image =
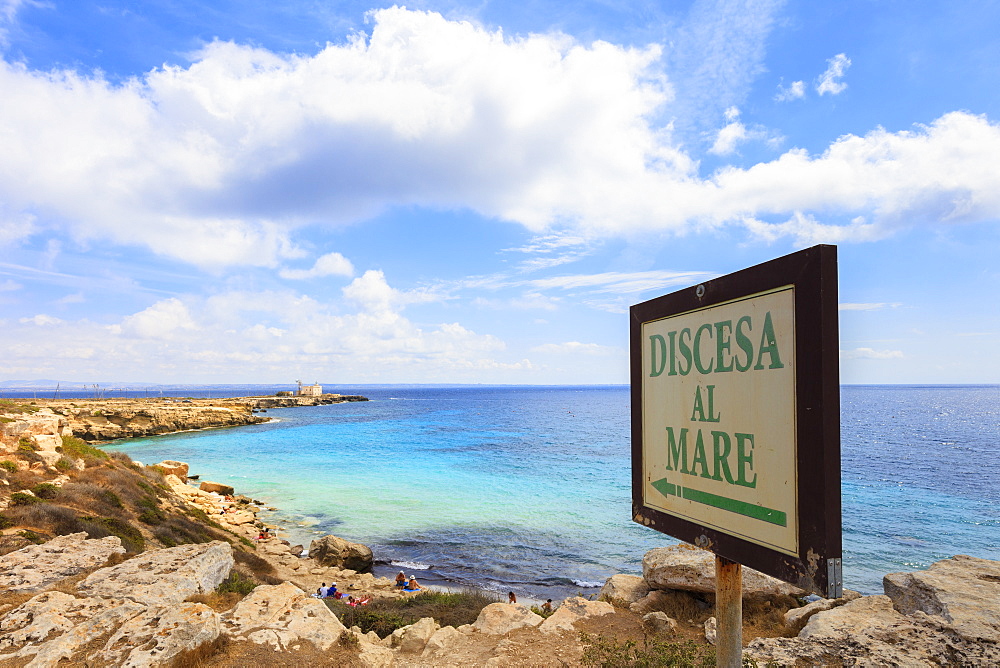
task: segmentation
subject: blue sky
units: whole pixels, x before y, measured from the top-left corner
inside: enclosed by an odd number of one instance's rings
[[[414,3],[405,7],[356,2],[0,0],[0,380],[46,378],[82,382],[279,383],[299,379],[329,383],[627,383],[628,305],[819,243],[839,246],[842,381],[848,383],[997,383],[1000,375],[1000,32],[1000,4],[992,2],[704,0],[689,2]]]

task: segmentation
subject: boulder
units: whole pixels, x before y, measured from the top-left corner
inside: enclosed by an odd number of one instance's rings
[[[184,545],[146,552],[118,565],[95,571],[78,585],[78,589],[88,595],[115,598],[125,598],[149,605],[164,605],[179,604],[192,595],[211,592],[228,576],[234,564],[231,544],[220,541],[214,541],[206,544]]]
[[[472,626],[480,632],[493,635],[503,635],[515,629],[531,626],[538,626],[544,621],[542,617],[532,612],[526,607],[522,605],[497,602],[484,607]]]
[[[784,615],[785,628],[791,632],[797,634],[814,614],[834,608],[861,597],[860,593],[850,590],[844,590],[844,596],[836,599],[828,599],[822,598],[804,606],[787,610]]]
[[[643,556],[643,576],[650,589],[670,589],[709,593],[715,593],[715,555],[707,551],[682,545],[652,549]],[[760,595],[783,595],[800,596],[807,593],[798,588],[749,568],[744,567],[742,571],[743,581],[743,596]]]
[[[424,650],[429,640],[440,627],[433,618],[427,617],[421,619],[417,622],[404,628],[399,645],[399,651],[407,653],[419,653]]]
[[[395,653],[390,649],[365,641],[360,641],[358,659],[362,668],[389,668],[395,664]]]
[[[233,487],[225,484],[207,481],[202,481],[199,486],[199,490],[207,492],[214,492],[223,495],[232,495],[236,492]]]
[[[1000,562],[963,555],[959,555],[933,563],[927,570],[907,573],[891,573],[882,578],[886,595],[891,599],[896,610],[906,615],[912,615],[918,611],[938,618],[957,633],[970,639],[1000,643]]]
[[[311,541],[308,556],[325,566],[334,566],[359,572],[369,571],[373,563],[373,555],[371,549],[364,545],[348,541],[332,535],[327,536]]]
[[[3,556],[3,569],[0,573],[0,588],[13,592],[40,591],[63,579],[104,564],[112,554],[125,554],[119,538],[115,536],[89,540],[85,532],[55,537],[45,544],[29,546]]]
[[[772,662],[782,665],[803,665],[886,666],[997,665],[1000,661],[1000,648],[995,643],[975,641],[960,637],[950,630],[934,623],[934,618],[918,612],[914,617],[904,616],[897,611],[888,597],[880,595],[861,597],[836,608],[813,615],[797,638],[760,638],[751,642],[744,654],[761,664]]]
[[[575,622],[585,619],[614,613],[614,607],[609,603],[602,601],[589,601],[581,597],[574,597],[565,600],[552,615],[545,619],[539,626],[539,630],[544,633],[554,633],[564,630],[573,632]]]
[[[662,611],[647,613],[642,617],[643,627],[646,632],[651,635],[672,635],[676,633],[677,627],[677,622]]]
[[[634,575],[616,574],[608,578],[601,590],[598,598],[616,605],[627,607],[643,598],[649,593],[650,589],[643,577]]]
[[[162,469],[165,475],[174,475],[183,482],[187,480],[189,470],[189,466],[187,463],[170,460],[165,460],[156,465],[156,466]]]
[[[223,615],[223,626],[229,635],[239,638],[246,638],[258,644],[267,644],[279,651],[286,651],[293,643],[306,639],[321,649],[326,650],[336,642],[345,628],[339,620],[321,600],[311,597],[290,582],[285,582],[279,585],[262,585],[257,587],[232,610]]]
[[[704,634],[707,642],[712,645],[717,645],[717,620],[714,616],[707,619],[704,624]]]
[[[463,633],[451,626],[445,626],[437,630],[428,640],[421,656],[422,659],[429,659],[437,657],[447,656],[449,649],[457,642],[465,637]]]

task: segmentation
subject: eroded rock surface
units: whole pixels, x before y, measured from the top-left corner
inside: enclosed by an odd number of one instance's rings
[[[238,638],[246,638],[260,644],[267,644],[279,650],[285,650],[299,640],[308,640],[321,649],[327,649],[338,640],[345,627],[322,601],[311,597],[291,583],[287,582],[278,585],[259,585],[231,611],[223,615],[223,623],[227,633]]]
[[[183,545],[144,553],[116,566],[99,570],[89,576],[79,585],[79,589],[88,595],[112,598],[125,598],[149,605],[162,605],[179,604],[191,595],[212,592],[228,575],[234,564],[231,545],[220,540],[205,544]]]
[[[538,627],[544,633],[555,633],[562,630],[573,631],[575,622],[585,619],[614,613],[614,607],[609,603],[602,601],[589,601],[581,597],[574,597],[565,600],[552,615],[545,619]]]
[[[650,587],[642,576],[616,574],[607,579],[599,594],[599,599],[616,604],[622,604],[626,607],[644,598],[650,592]]]
[[[478,631],[486,634],[501,635],[509,632],[515,629],[530,626],[538,626],[544,621],[542,617],[532,612],[526,607],[522,605],[512,605],[508,603],[494,603],[484,607],[475,621],[472,625]]]
[[[48,588],[59,581],[104,564],[112,555],[126,553],[119,538],[114,536],[89,541],[85,532],[56,537],[47,543],[29,546],[3,556],[0,574],[0,587],[15,592],[40,591]]]
[[[643,560],[643,578],[651,589],[669,589],[708,593],[715,593],[715,557],[713,553],[703,550],[678,545],[652,549],[645,554]],[[760,595],[784,595],[799,596],[805,593],[803,590],[744,566],[742,570],[743,578],[743,596]]]

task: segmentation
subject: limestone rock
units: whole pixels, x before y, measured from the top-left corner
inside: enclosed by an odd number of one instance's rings
[[[179,604],[191,595],[213,591],[229,574],[234,564],[231,544],[220,541],[215,541],[205,544],[184,545],[146,552],[116,566],[101,569],[93,573],[78,585],[78,589],[90,595],[117,598],[126,598],[149,605],[162,605]]]
[[[395,662],[395,654],[392,650],[385,647],[368,642],[361,641],[359,649],[359,654],[358,658],[363,668],[391,668]]]
[[[706,640],[710,645],[717,645],[717,619],[713,616],[706,620],[704,627],[704,632]]]
[[[338,640],[345,627],[322,601],[311,597],[291,583],[285,582],[279,585],[262,585],[257,587],[232,610],[223,616],[223,624],[229,635],[245,637],[260,644],[268,644],[280,651],[287,650],[291,644],[300,640],[307,640],[323,650],[327,649]]]
[[[616,574],[607,579],[599,594],[599,599],[616,604],[624,603],[625,608],[645,597],[650,590],[643,577],[639,576],[623,574]]]
[[[614,607],[609,603],[602,601],[589,601],[581,597],[574,597],[565,600],[554,613],[543,621],[539,626],[539,630],[544,633],[555,633],[562,630],[574,631],[574,623],[584,619],[601,616],[614,613]]]
[[[429,640],[440,627],[433,618],[427,617],[421,619],[417,622],[404,628],[399,647],[399,651],[407,653],[419,653],[423,651]]]
[[[42,590],[61,580],[105,563],[111,555],[126,553],[119,538],[114,536],[89,541],[85,532],[55,537],[45,544],[29,546],[3,556],[3,569],[0,573],[0,588],[14,592]]]
[[[371,549],[364,545],[348,541],[333,535],[329,535],[319,539],[313,540],[310,545],[308,556],[325,566],[334,566],[359,572],[369,571],[373,563],[373,555]]]
[[[938,625],[928,624],[933,618],[919,612],[913,617],[904,616],[897,611],[888,597],[879,595],[862,597],[830,610],[817,613],[811,618],[797,638],[762,638],[752,641],[745,654],[762,664],[769,661],[784,665],[798,665],[887,666],[994,665],[1000,662],[1000,648],[995,643],[970,641]]]
[[[715,557],[713,553],[703,550],[677,545],[650,550],[643,556],[643,576],[650,589],[672,589],[708,593],[715,593]],[[743,580],[743,597],[755,594],[799,596],[805,594],[803,590],[744,566],[742,570]]]
[[[189,471],[189,466],[187,463],[170,460],[165,460],[156,465],[164,471],[164,475],[174,475],[182,481],[186,481]]]
[[[499,602],[485,606],[472,626],[480,632],[493,635],[503,635],[515,629],[530,626],[538,626],[544,621],[542,617],[532,612],[526,606]]]
[[[651,635],[672,635],[676,633],[677,623],[674,619],[668,616],[665,612],[659,611],[646,614],[642,618],[644,630]]]
[[[98,598],[77,598],[57,590],[40,594],[12,610],[0,620],[0,661],[13,657],[35,656],[32,666],[51,666],[63,659],[69,658],[87,643],[118,628],[129,619],[141,613],[146,607],[132,601]]]
[[[441,656],[446,656],[450,647],[466,636],[451,626],[445,626],[437,630],[428,640],[421,656],[424,659],[428,659]]]
[[[975,640],[985,640],[996,643],[1000,641],[1000,562],[963,555],[959,555],[933,563],[927,570],[908,573],[891,573],[882,578],[886,595],[891,599],[896,610],[908,616],[918,611],[940,618],[960,635]]]
[[[125,622],[107,642],[103,651],[98,654],[104,660],[124,668],[144,668],[150,666],[169,665],[172,659],[183,651],[194,649],[217,638],[221,631],[219,615],[207,606],[199,603],[182,603],[172,605],[151,607]]]
[[[223,495],[232,495],[236,492],[232,486],[220,483],[208,481],[202,481],[199,486],[199,490],[207,492],[214,492]]]
[[[844,596],[836,599],[820,599],[798,608],[792,608],[785,612],[784,617],[785,625],[788,630],[797,634],[804,626],[812,616],[819,612],[829,610],[861,597],[860,593],[850,590],[844,590]]]

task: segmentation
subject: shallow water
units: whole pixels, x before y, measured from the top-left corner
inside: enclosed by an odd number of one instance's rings
[[[148,464],[170,458],[185,461],[203,478],[233,484],[237,490],[281,509],[271,517],[297,543],[329,532],[368,544],[387,570],[418,570],[424,579],[479,586],[544,598],[594,591],[613,572],[640,572],[643,552],[675,541],[630,521],[629,396],[628,387],[378,387],[337,388],[344,394],[364,394],[374,401],[268,411],[278,421],[262,425],[134,440],[113,446]],[[1000,560],[1000,495],[993,481],[1000,466],[1000,387],[847,387],[842,390],[843,493],[845,587],[879,593],[884,573],[922,567],[957,552]]]

